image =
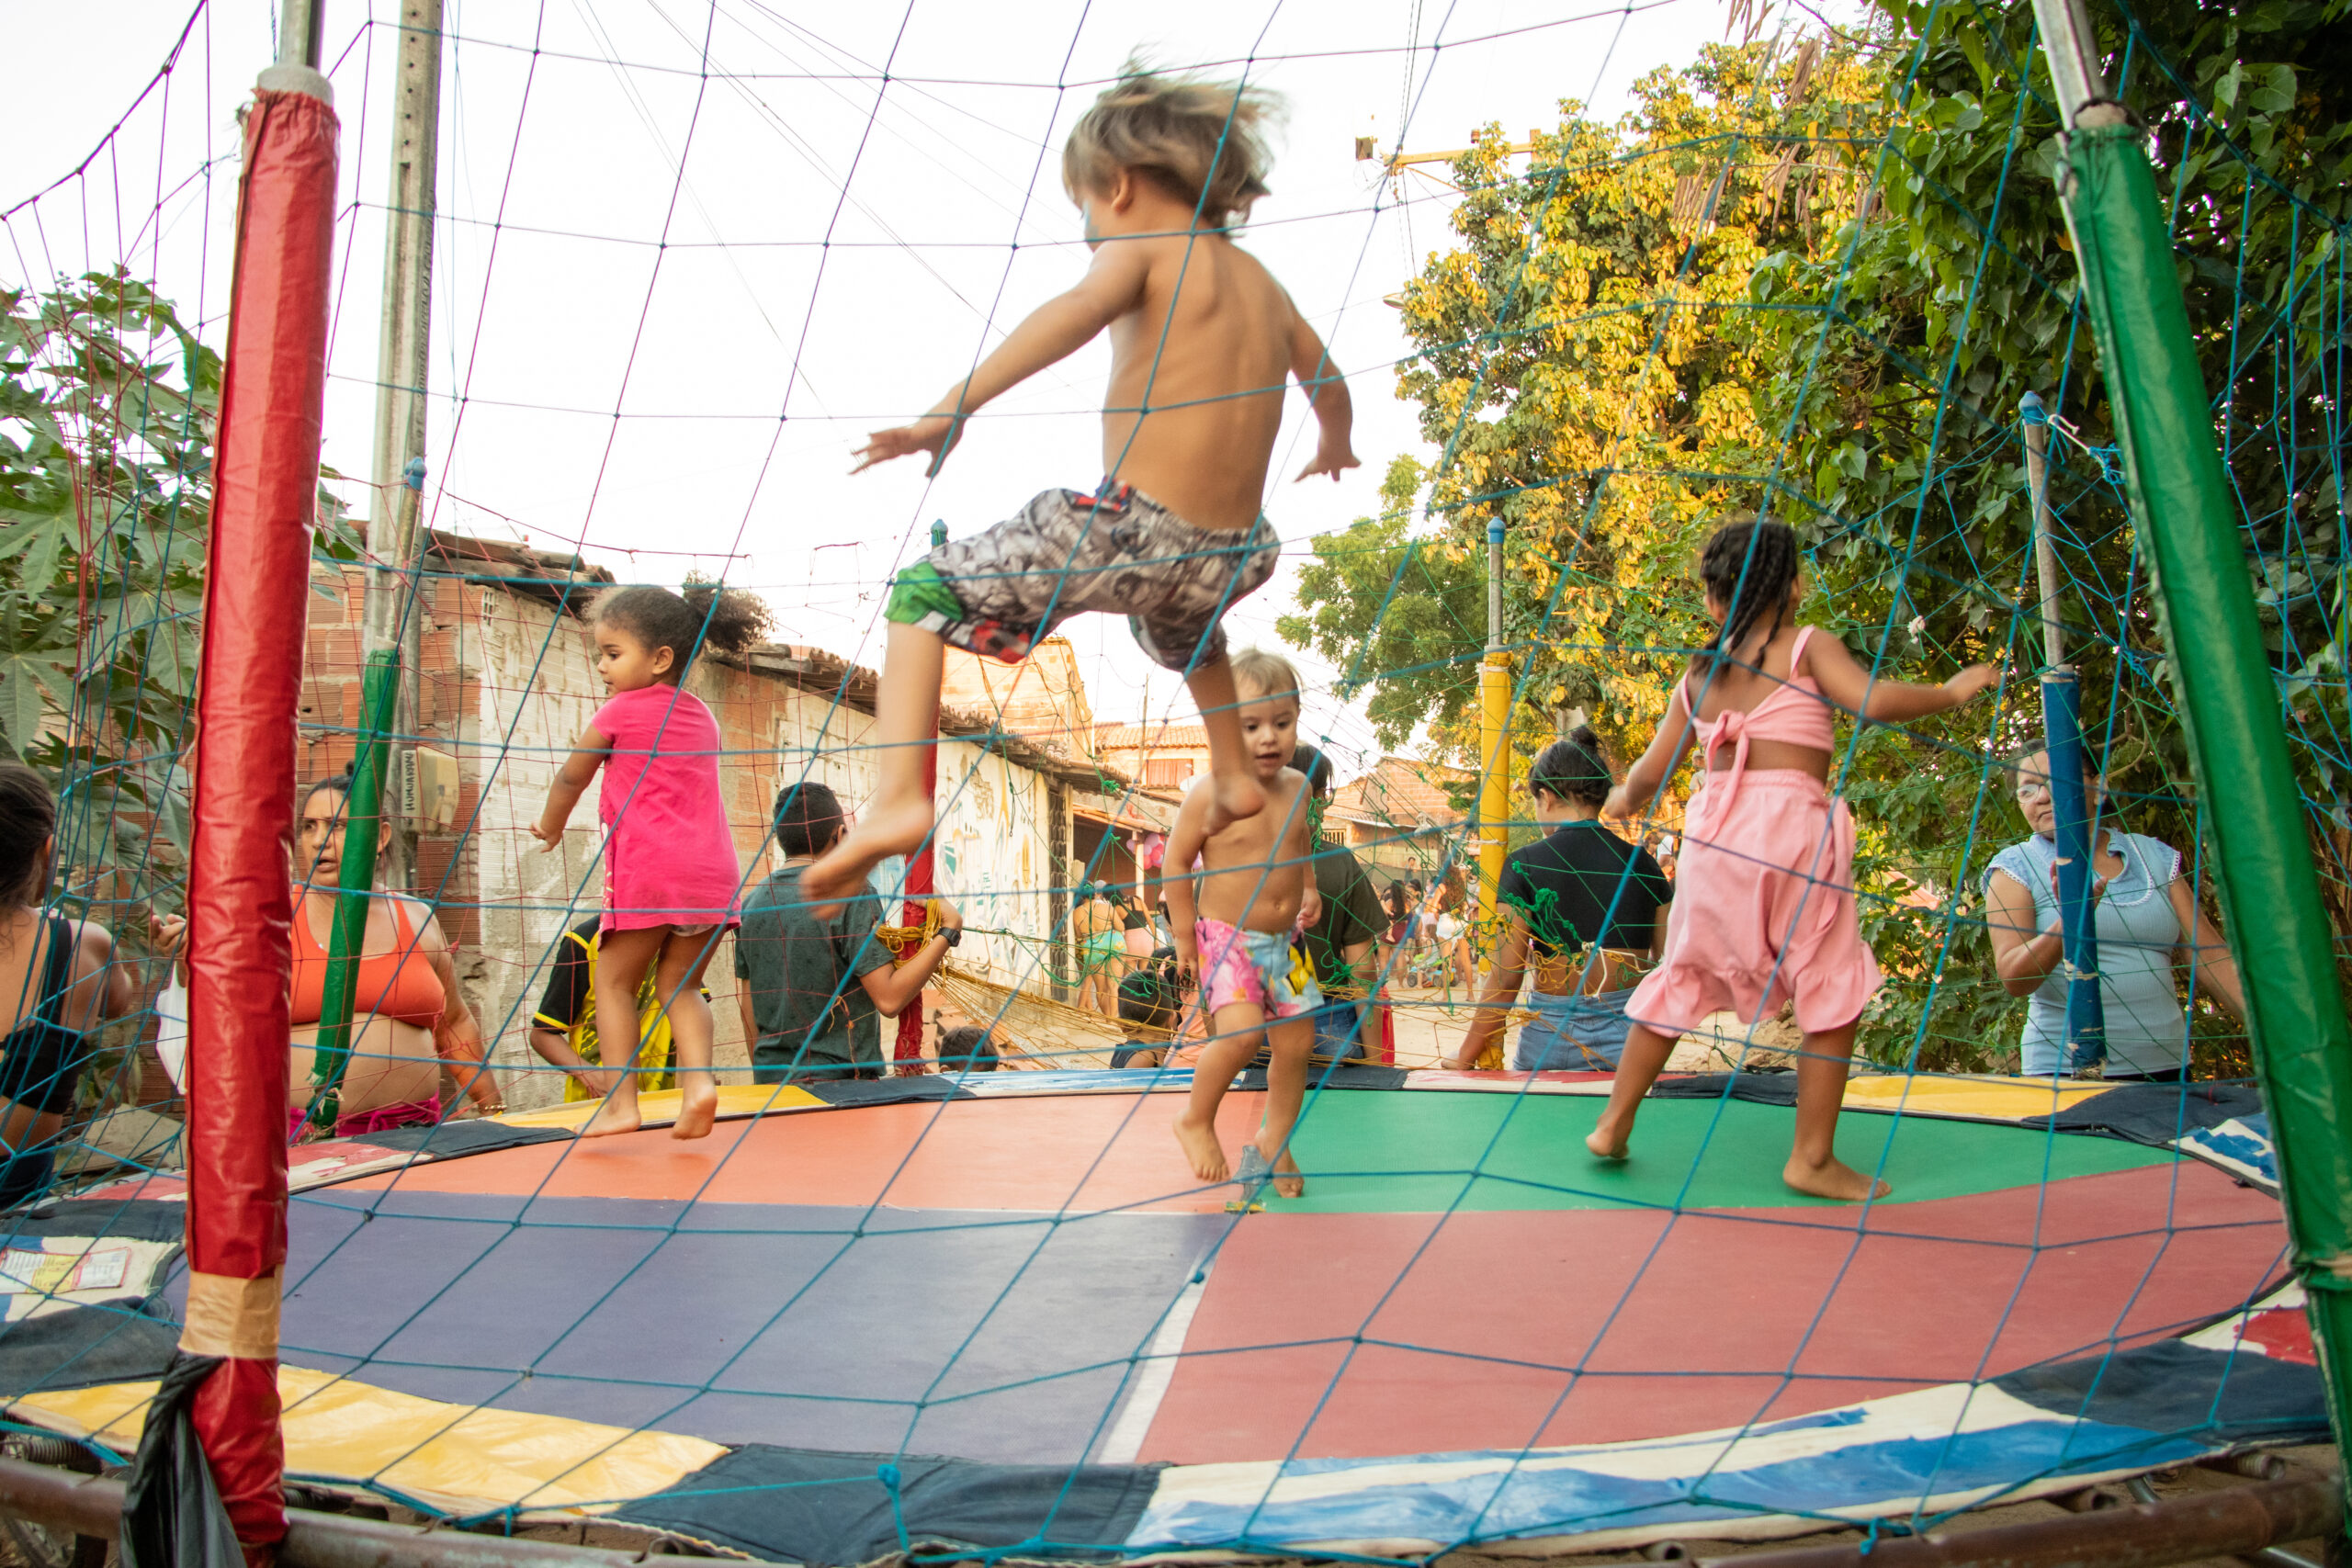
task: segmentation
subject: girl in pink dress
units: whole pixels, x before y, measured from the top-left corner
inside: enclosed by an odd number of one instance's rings
[[[716,1116],[712,1016],[700,990],[703,974],[723,931],[735,926],[741,875],[720,787],[720,732],[711,710],[680,683],[694,653],[707,648],[739,653],[755,645],[768,622],[765,608],[751,595],[701,584],[680,594],[649,585],[616,590],[599,598],[591,622],[596,670],[611,692],[560,771],[533,833],[548,852],[560,845],[570,813],[601,766],[605,771],[598,812],[605,829],[605,893],[594,986],[596,997],[634,998],[651,966],[663,1009],[675,1044],[682,1105],[672,1135],[690,1139],[707,1135]],[[603,1063],[615,1081],[582,1132],[584,1137],[639,1128],[637,1043],[608,1031],[599,1036]]]
[[[1805,1042],[1798,1066],[1795,1143],[1782,1177],[1792,1190],[1852,1201],[1890,1191],[1836,1159],[1834,1134],[1860,1013],[1881,982],[1873,955],[1859,931],[1852,882],[1853,827],[1846,804],[1826,788],[1834,752],[1832,716],[1838,712],[1893,723],[1955,708],[1998,682],[2001,666],[1979,663],[1936,687],[1887,681],[1862,667],[1842,644],[1794,621],[1804,587],[1797,536],[1786,525],[1753,522],[1718,529],[1702,551],[1699,571],[1717,633],[1673,689],[1664,723],[1602,810],[1613,821],[1646,813],[1695,741],[1710,774],[1687,822],[1664,958],[1627,1000],[1631,1028],[1606,1108],[1587,1145],[1600,1158],[1624,1159],[1635,1113],[1679,1037],[1710,1013],[1729,1009],[1752,1028],[1791,1000]]]

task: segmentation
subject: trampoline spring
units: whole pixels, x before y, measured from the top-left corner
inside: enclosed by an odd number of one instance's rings
[[[2131,1499],[2110,1487],[2094,1486],[2053,1496],[2049,1500],[2070,1512],[2081,1513],[2127,1506]]]
[[[1680,1562],[1689,1561],[1691,1555],[1687,1546],[1679,1540],[1668,1540],[1649,1543],[1641,1549],[1642,1557],[1653,1562]]]

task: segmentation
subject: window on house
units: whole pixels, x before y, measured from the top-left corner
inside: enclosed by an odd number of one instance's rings
[[[1189,758],[1152,758],[1146,761],[1144,781],[1148,787],[1175,787],[1188,782],[1193,774],[1193,763]]]

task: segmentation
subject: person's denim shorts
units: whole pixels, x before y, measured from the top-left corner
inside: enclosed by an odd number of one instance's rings
[[[1323,1006],[1312,1013],[1316,1028],[1314,1049],[1317,1057],[1333,1059],[1365,1058],[1368,1055],[1363,1035],[1377,1025],[1374,1021],[1366,1020],[1360,1025],[1354,1002],[1350,1001]]]
[[[1619,1064],[1632,1023],[1623,1010],[1634,990],[1630,988],[1591,996],[1532,993],[1526,1000],[1538,1017],[1522,1026],[1513,1052],[1512,1068],[1521,1071],[1613,1071]]]

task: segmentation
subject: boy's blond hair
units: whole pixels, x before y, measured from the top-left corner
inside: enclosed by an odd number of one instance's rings
[[[1263,130],[1281,112],[1279,96],[1242,85],[1159,74],[1131,57],[1116,84],[1102,93],[1074,127],[1066,144],[1062,169],[1066,190],[1075,200],[1081,190],[1104,191],[1122,169],[1136,170],[1154,178],[1195,209],[1200,227],[1227,230],[1246,221],[1255,200],[1270,193],[1264,179],[1272,163]]]
[[[1255,694],[1259,701],[1287,695],[1297,701],[1301,695],[1301,682],[1295,668],[1283,655],[1253,646],[1232,655],[1229,667],[1238,688]]]

